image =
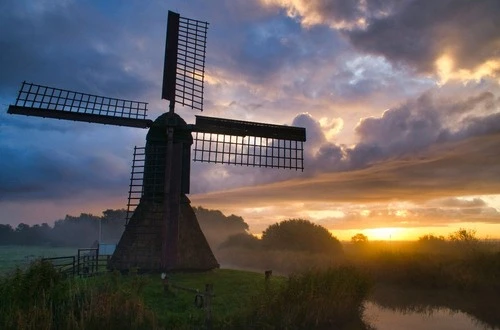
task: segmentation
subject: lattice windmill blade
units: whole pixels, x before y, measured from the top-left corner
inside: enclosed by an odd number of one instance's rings
[[[167,33],[165,50],[164,71],[162,93],[162,98],[170,101],[170,110],[173,111],[175,102],[198,110],[203,111],[203,103],[206,39],[208,27],[207,22],[181,17],[179,14],[169,11],[168,16]]]
[[[147,103],[100,96],[23,82],[14,105],[10,105],[8,109],[8,113],[13,114],[80,121],[92,123],[97,123],[131,127],[146,128],[151,126],[153,121],[146,119],[147,109]]]
[[[283,168],[303,170],[303,144],[306,140],[306,133],[305,128],[226,119],[200,116],[196,116],[196,123],[193,127],[194,137],[194,161],[239,165],[260,167]]]

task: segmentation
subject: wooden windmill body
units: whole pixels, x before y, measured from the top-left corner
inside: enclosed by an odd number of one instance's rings
[[[128,213],[126,227],[109,265],[112,269],[125,270],[136,267],[142,271],[209,270],[219,266],[201,230],[189,200],[191,150],[194,142],[194,161],[303,170],[303,143],[306,139],[304,128],[198,116],[194,125],[187,124],[174,110],[176,103],[202,111],[206,34],[209,23],[180,17],[178,13],[169,12],[165,56],[162,98],[170,101],[168,110],[153,121],[146,118],[147,103],[98,96],[28,83],[24,82],[14,105],[9,106],[8,113],[142,128],[149,128],[145,147],[135,149],[128,203]]]

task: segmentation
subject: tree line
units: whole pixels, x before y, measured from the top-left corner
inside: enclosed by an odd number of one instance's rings
[[[23,223],[14,228],[10,225],[6,224],[0,224],[0,245],[18,245],[74,247],[90,247],[95,241],[99,240],[99,232],[105,243],[117,243],[124,229],[126,210],[122,209],[109,209],[102,212],[101,216],[86,213],[82,213],[78,216],[65,215],[65,218],[55,221],[53,227],[46,223],[30,225]]]
[[[19,245],[73,247],[89,247],[98,239],[101,232],[102,243],[117,244],[125,228],[126,214],[126,209],[107,209],[100,215],[95,215],[88,213],[82,213],[78,216],[66,215],[64,219],[58,220],[51,226],[46,223],[30,225],[21,222],[16,228],[6,224],[0,224],[0,245]],[[241,217],[234,215],[225,216],[222,212],[201,207],[194,207],[200,226],[204,232],[207,239],[211,246],[217,246],[231,235],[248,232],[249,226]]]

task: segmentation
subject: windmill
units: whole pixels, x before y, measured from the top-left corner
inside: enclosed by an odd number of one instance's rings
[[[144,271],[193,270],[208,270],[219,266],[201,230],[189,200],[191,152],[193,143],[194,161],[260,167],[281,168],[303,170],[303,144],[306,139],[305,128],[200,116],[196,116],[195,124],[188,124],[174,111],[176,103],[203,112],[203,102],[206,38],[209,23],[183,17],[169,10],[165,51],[162,99],[169,100],[169,109],[154,120],[147,119],[147,103],[94,95],[23,82],[14,105],[9,106],[7,113],[148,129],[145,147],[135,147],[134,152],[129,192],[126,227],[108,266],[123,271],[135,266]]]

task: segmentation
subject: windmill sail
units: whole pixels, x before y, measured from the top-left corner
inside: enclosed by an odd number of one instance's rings
[[[299,170],[303,170],[303,144],[306,140],[305,128],[226,119],[200,116],[196,116],[196,124],[193,128],[194,134],[194,161],[275,168],[285,168]]]
[[[169,11],[168,18],[167,35],[165,51],[164,74],[162,92],[162,98],[170,101],[173,108],[174,102],[202,111],[203,109],[203,90],[205,63],[206,41],[208,26],[207,22],[200,21],[183,17],[176,13]]]
[[[8,113],[13,114],[70,120],[132,127],[145,128],[149,127],[153,121],[146,119],[147,107],[147,103],[106,97],[77,92],[56,88],[23,82],[14,105],[9,106]]]

